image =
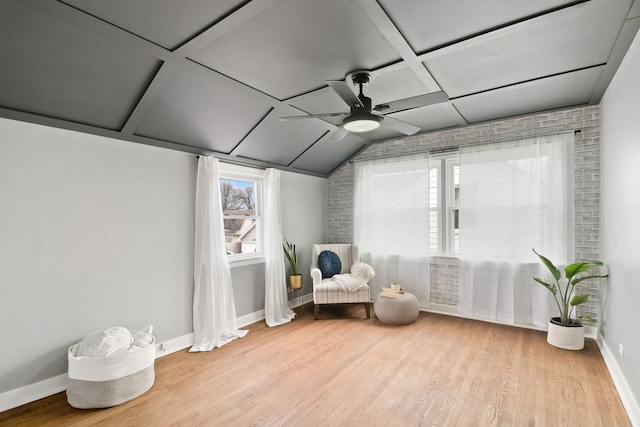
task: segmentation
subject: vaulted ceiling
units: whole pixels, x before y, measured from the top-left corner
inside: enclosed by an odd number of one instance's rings
[[[426,132],[552,109],[598,103],[640,25],[639,0],[590,0],[586,1],[530,0],[321,0],[1,0],[0,5],[0,116],[196,153],[212,154],[229,161],[326,176],[372,143],[405,136],[383,121],[379,129],[364,133],[347,133],[343,139],[334,141],[341,124],[340,116],[280,122],[279,117],[332,112],[349,112],[349,106],[325,83],[329,80],[344,80],[351,71],[370,70],[371,82],[363,89],[375,105],[444,90],[449,101],[395,112],[387,116],[407,122]]]

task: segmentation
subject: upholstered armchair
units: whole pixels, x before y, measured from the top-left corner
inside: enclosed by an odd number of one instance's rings
[[[321,258],[322,270],[319,268],[318,259],[323,251],[330,251],[337,255],[339,262],[335,262],[335,257],[333,267],[341,266],[339,271],[334,269],[333,273],[341,275],[352,273],[352,266],[359,262],[359,250],[356,244],[314,244],[312,247],[311,264],[311,275],[313,284],[314,319],[318,318],[320,304],[341,304],[362,303],[365,305],[366,317],[370,319],[370,307],[371,303],[370,288],[368,284],[364,283],[359,286],[357,290],[351,291],[347,291],[339,281],[333,279],[332,275],[323,273],[327,273],[326,264],[326,257]]]

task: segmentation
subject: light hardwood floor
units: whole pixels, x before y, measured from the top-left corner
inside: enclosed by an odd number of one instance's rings
[[[595,342],[588,339],[584,350],[575,352],[557,349],[547,344],[546,333],[422,312],[415,324],[403,326],[385,325],[375,318],[365,319],[362,305],[321,308],[321,320],[313,321],[313,309],[309,306],[290,324],[268,329],[263,322],[249,326],[250,334],[210,353],[189,353],[184,350],[156,360],[156,382],[150,391],[138,398],[117,407],[99,410],[76,410],[67,405],[65,393],[61,393],[0,414],[0,425],[50,426],[71,425],[165,426],[172,425],[241,426],[419,426],[630,426],[629,421]]]

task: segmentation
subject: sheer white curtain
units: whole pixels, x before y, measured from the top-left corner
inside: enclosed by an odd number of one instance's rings
[[[196,195],[195,243],[194,276],[194,292],[193,313],[194,343],[189,352],[210,351],[235,339],[246,335],[248,331],[238,329],[236,325],[236,315],[233,291],[229,266],[226,253],[223,220],[220,198],[218,171],[218,160],[208,156],[200,156],[198,164]]]
[[[460,151],[460,202],[459,221],[460,241],[459,312],[464,315],[510,323],[545,326],[553,309],[552,300],[546,290],[532,281],[532,276],[542,274],[542,267],[531,248],[559,263],[573,259],[573,132],[504,143],[470,147]]]
[[[265,320],[268,326],[275,326],[289,322],[295,317],[295,313],[288,307],[285,262],[282,244],[281,208],[280,193],[280,170],[270,168],[265,170],[264,179],[264,242],[265,264]]]
[[[362,260],[372,265],[376,274],[370,283],[373,296],[384,286],[388,287],[392,281],[401,281],[401,286],[407,291],[416,295],[422,307],[429,307],[429,160],[427,155],[359,162],[355,165],[354,218],[354,233],[355,243],[359,246]]]

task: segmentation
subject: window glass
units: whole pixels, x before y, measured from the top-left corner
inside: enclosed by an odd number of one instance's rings
[[[251,253],[255,253],[257,248],[257,226],[255,206],[255,182],[226,179],[220,178],[220,193],[224,219],[225,239],[227,251],[228,255]]]
[[[248,168],[241,168],[229,165],[220,168],[219,177],[220,198],[222,207],[226,249],[230,261],[246,259],[262,256],[261,238],[261,195],[262,171]]]
[[[429,188],[430,194],[429,200],[430,204],[430,221],[429,225],[430,235],[430,253],[440,253],[439,242],[439,205],[438,201],[439,197],[439,175],[440,167],[439,162],[436,163],[430,162]]]
[[[430,207],[430,251],[432,255],[456,256],[459,251],[459,231],[458,216],[460,197],[460,169],[458,152],[432,156],[430,160],[430,182],[429,193]]]

